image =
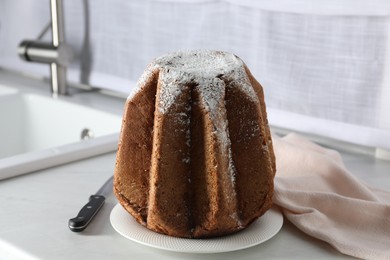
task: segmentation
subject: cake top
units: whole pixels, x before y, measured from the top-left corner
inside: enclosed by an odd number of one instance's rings
[[[203,50],[199,50],[201,51],[176,52],[157,58],[155,61],[156,64],[161,67],[168,67],[178,72],[187,73],[198,80],[206,77],[210,77],[221,76],[221,75],[239,67],[243,64],[239,58],[232,54],[225,52],[219,51]]]
[[[219,92],[218,86],[230,84],[228,82],[234,82],[235,87],[239,87],[249,95],[247,96],[257,99],[246,74],[244,62],[239,58],[233,54],[221,51],[205,50],[194,50],[190,51],[181,51],[172,53],[156,58],[147,68],[138,81],[137,88],[133,90],[128,97],[129,101],[135,94],[139,92],[153,74],[158,73],[159,81],[164,83],[162,87],[166,97],[165,102],[160,108],[168,107],[175,100],[175,96],[180,93],[182,86],[187,85],[205,86],[209,91],[208,96],[212,96],[215,91]]]

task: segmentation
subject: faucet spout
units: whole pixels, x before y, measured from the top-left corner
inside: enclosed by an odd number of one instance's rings
[[[51,43],[39,41],[33,41],[27,40],[23,41],[19,44],[18,51],[20,57],[27,61],[43,63],[50,65],[51,83],[51,89],[53,96],[63,95],[67,95],[66,68],[70,63],[73,58],[73,52],[70,46],[65,43],[64,21],[63,14],[62,0],[50,0],[51,21],[52,41]],[[42,35],[38,37],[41,38]]]

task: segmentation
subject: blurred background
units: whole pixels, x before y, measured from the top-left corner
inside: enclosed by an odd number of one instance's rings
[[[125,93],[130,93],[146,66],[153,58],[173,51],[193,49],[213,49],[231,52],[242,58],[257,79],[264,86],[269,121],[272,126],[307,133],[374,148],[390,149],[390,19],[390,2],[385,0],[332,0],[328,1],[292,0],[257,1],[253,0],[134,0],[128,1],[110,0],[66,0],[64,5],[66,40],[74,49],[76,58],[68,69],[68,81],[92,85]],[[0,68],[32,75],[50,76],[48,65],[25,62],[17,56],[17,47],[23,39],[35,39],[50,20],[50,7],[47,1],[17,0],[0,0]],[[43,39],[50,41],[51,36],[48,32]]]

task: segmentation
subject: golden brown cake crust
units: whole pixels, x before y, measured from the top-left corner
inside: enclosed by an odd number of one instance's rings
[[[273,180],[275,173],[275,159],[268,125],[262,88],[242,61],[237,57],[229,53],[213,51],[193,51],[175,53],[158,58],[151,63],[139,81],[139,90],[130,96],[126,102],[114,176],[114,191],[120,203],[141,224],[154,231],[173,236],[194,238],[220,236],[236,232],[244,228],[266,212],[272,206]]]

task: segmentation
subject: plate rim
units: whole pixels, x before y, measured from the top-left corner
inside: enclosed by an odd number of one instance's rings
[[[136,243],[141,245],[166,251],[182,253],[199,253],[203,254],[210,253],[219,253],[236,251],[245,249],[256,246],[269,240],[282,230],[281,229],[284,221],[283,216],[279,208],[275,204],[261,217],[254,221],[251,225],[244,229],[236,233],[229,235],[218,237],[199,239],[195,239],[175,237],[162,234],[156,232],[148,229],[137,222],[123,207],[120,203],[117,203],[111,211],[110,216],[110,222],[115,231],[125,238],[130,240]],[[135,237],[130,236],[124,232],[118,227],[115,219],[118,218],[117,214],[123,214],[129,220],[131,225],[128,227],[134,226],[146,233],[156,237],[161,237],[161,240],[165,238],[171,240],[183,241],[193,243],[204,243],[208,241],[217,240],[231,239],[237,236],[241,236],[253,226],[256,226],[255,223],[262,220],[262,217],[268,214],[273,214],[275,218],[277,218],[276,224],[268,236],[264,238],[257,241],[236,247],[215,249],[216,248],[211,249],[199,250],[193,249],[191,250],[187,248],[183,249],[164,246],[146,242],[135,238]]]

